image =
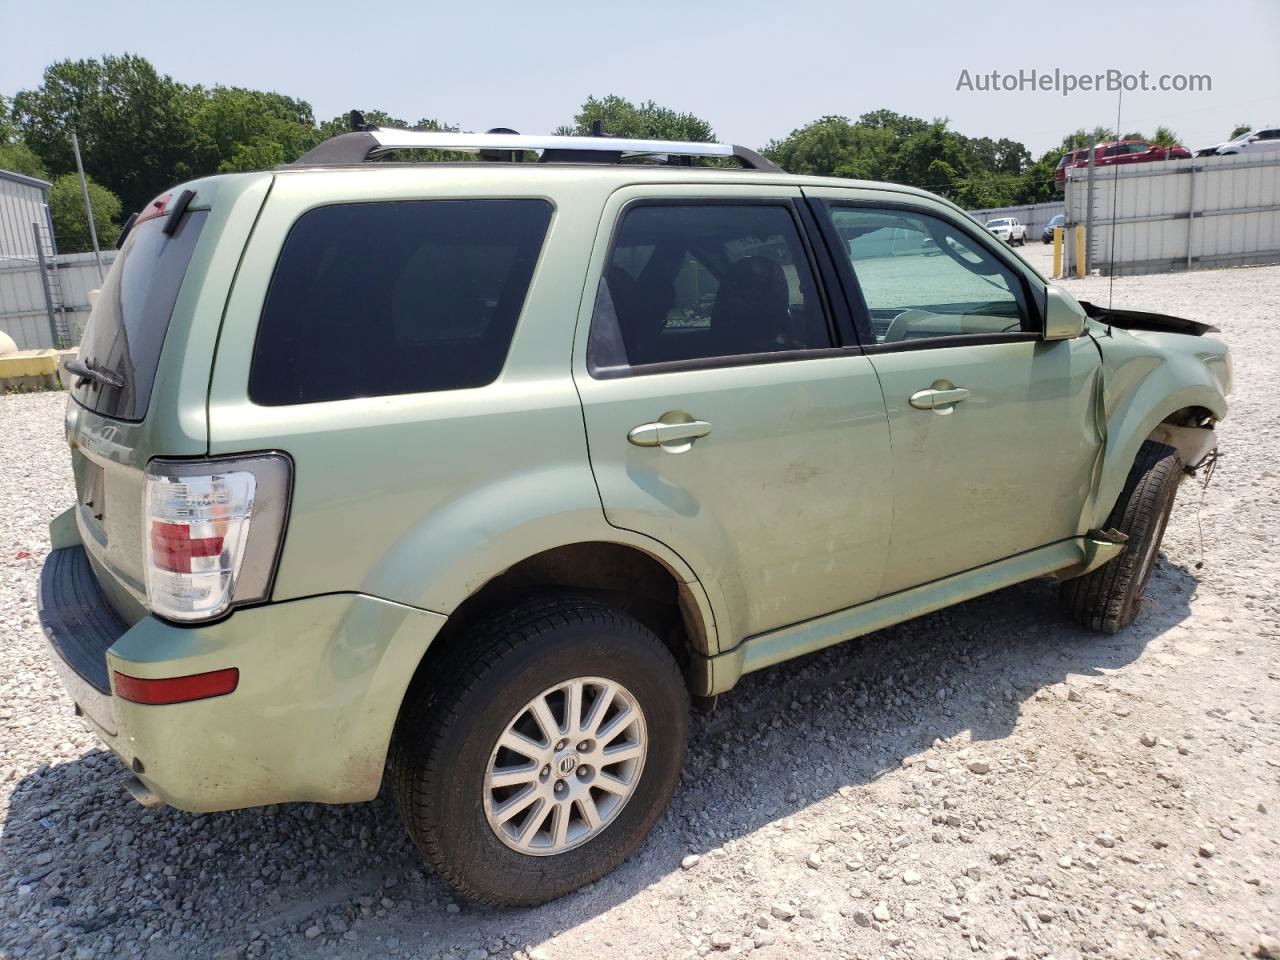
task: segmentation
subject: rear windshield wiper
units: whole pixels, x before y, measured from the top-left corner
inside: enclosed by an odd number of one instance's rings
[[[78,378],[76,386],[81,387],[88,382],[93,382],[103,386],[109,386],[119,389],[124,387],[124,379],[117,374],[92,367],[76,359],[69,359],[63,362],[63,367]]]

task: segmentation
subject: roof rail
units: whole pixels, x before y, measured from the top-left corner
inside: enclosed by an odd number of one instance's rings
[[[728,158],[737,159],[745,169],[782,173],[781,169],[754,151],[740,146],[716,143],[689,142],[586,136],[524,135],[513,133],[467,133],[367,128],[359,131],[338,135],[319,144],[285,167],[328,166],[361,164],[393,151],[411,149],[431,149],[454,152],[476,153],[487,159],[504,155],[493,151],[510,151],[506,156],[517,157],[528,151],[540,152],[539,162],[617,163],[626,158],[666,156],[670,164],[690,164],[695,157]]]

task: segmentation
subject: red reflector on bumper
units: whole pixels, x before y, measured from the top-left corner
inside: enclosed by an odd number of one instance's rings
[[[234,691],[238,684],[238,667],[179,677],[155,679],[137,678],[114,671],[114,691],[117,696],[131,702],[149,705],[162,705],[193,701],[225,695]]]

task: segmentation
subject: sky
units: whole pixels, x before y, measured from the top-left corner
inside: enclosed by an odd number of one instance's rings
[[[625,3],[488,0],[351,2],[347,0],[222,0],[194,5],[175,0],[60,0],[54,25],[28,0],[0,0],[0,95],[36,86],[49,63],[126,52],[141,54],[178,81],[273,90],[310,101],[319,120],[356,108],[382,110],[410,121],[429,116],[473,131],[500,126],[541,134],[569,121],[586,96],[613,93],[693,113],[711,122],[719,139],[757,148],[825,114],[856,115],[882,108],[929,119],[946,117],[960,134],[1020,140],[1037,156],[1076,128],[1115,127],[1118,103],[1115,92],[997,91],[957,89],[966,70],[974,86],[989,71],[1091,74],[1111,71],[1210,76],[1211,91],[1127,92],[1120,103],[1122,132],[1170,126],[1191,149],[1223,141],[1237,124],[1280,126],[1280,0],[1091,0],[998,2],[751,0],[635,0]]]

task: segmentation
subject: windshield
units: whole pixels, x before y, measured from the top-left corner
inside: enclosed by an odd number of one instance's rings
[[[1009,226],[1011,222],[1009,219],[995,219],[987,222],[986,226],[990,228],[995,227]]]
[[[1048,222],[1048,226],[1051,227],[1062,225],[1065,221],[1065,216],[1061,214],[1055,216]]]
[[[170,317],[208,211],[197,211],[186,214],[171,237],[163,232],[168,216],[151,218],[132,229],[104,283],[79,346],[79,360],[92,369],[102,371],[120,385],[87,378],[74,380],[73,397],[85,407],[106,416],[137,422],[145,417]]]

